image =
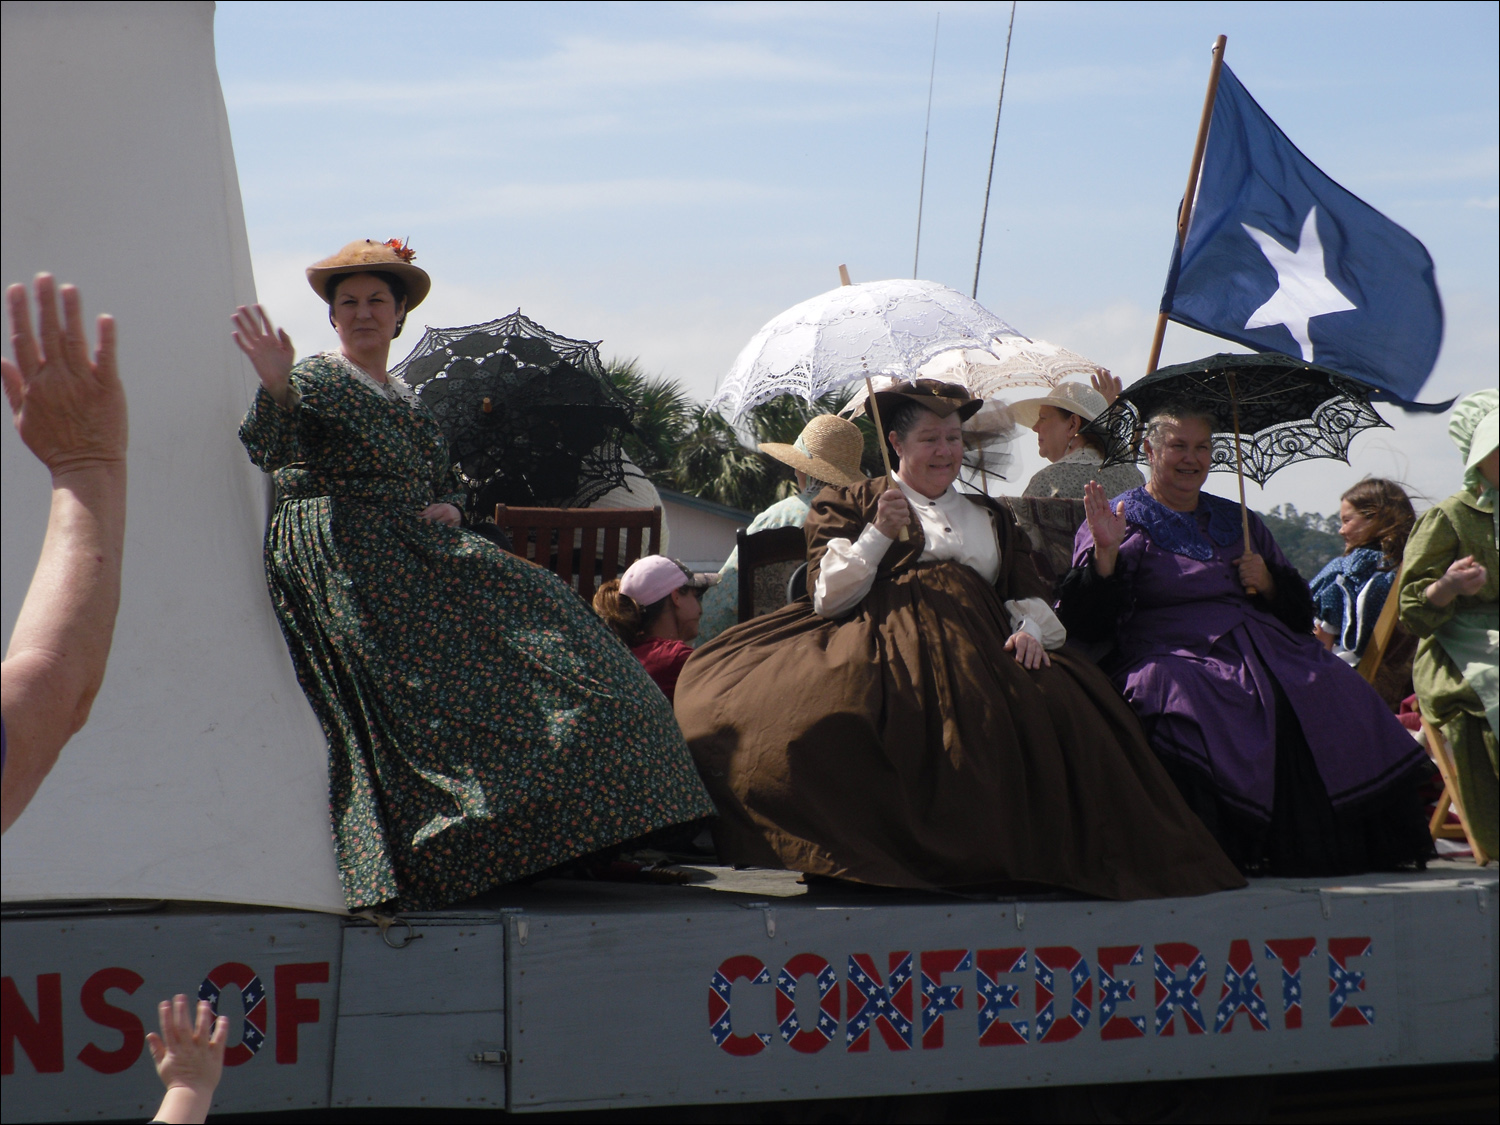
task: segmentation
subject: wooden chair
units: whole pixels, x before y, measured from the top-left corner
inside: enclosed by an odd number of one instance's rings
[[[738,603],[737,622],[742,623],[754,617],[754,573],[757,568],[772,564],[803,561],[806,556],[806,541],[803,529],[798,527],[782,527],[749,534],[744,528],[737,529],[736,540],[738,564]]]
[[[600,584],[615,577],[639,558],[660,552],[662,509],[520,508],[501,505],[496,508],[496,525],[511,535],[512,553],[555,572],[563,581],[574,587],[584,600],[590,603]]]
[[[1438,769],[1443,781],[1443,788],[1428,826],[1433,839],[1466,840],[1477,866],[1486,866],[1490,859],[1472,833],[1456,782],[1456,766],[1450,746],[1439,728],[1423,715],[1421,723],[1427,750]],[[1362,677],[1373,684],[1397,624],[1401,572],[1398,571],[1357,670]],[[1459,826],[1448,825],[1447,818],[1450,807],[1459,819]]]

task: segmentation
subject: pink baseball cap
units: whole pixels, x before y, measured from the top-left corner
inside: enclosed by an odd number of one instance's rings
[[[666,597],[674,591],[686,587],[703,589],[718,582],[720,577],[717,573],[694,573],[677,560],[661,555],[651,555],[640,559],[631,565],[620,579],[620,590],[642,606],[648,606]]]

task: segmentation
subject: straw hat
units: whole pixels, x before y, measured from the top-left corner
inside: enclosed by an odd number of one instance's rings
[[[899,383],[889,388],[875,392],[874,400],[879,409],[882,424],[886,423],[892,411],[903,401],[916,401],[942,418],[957,412],[961,421],[966,421],[982,407],[984,400],[975,396],[961,384],[923,377],[913,382]],[[868,402],[865,410],[870,413]]]
[[[863,437],[856,425],[835,415],[819,415],[810,420],[792,444],[778,443],[764,443],[759,446],[761,452],[816,479],[829,484],[849,486],[865,478],[860,468],[864,444]]]
[[[335,276],[367,272],[386,272],[396,275],[404,282],[407,290],[406,307],[408,312],[422,302],[428,294],[431,284],[429,275],[422,269],[410,264],[416,253],[395,238],[383,243],[368,239],[350,242],[334,255],[321,260],[306,269],[306,275],[310,285],[320,299],[329,302],[327,287],[329,280]]]
[[[1037,423],[1040,406],[1051,406],[1059,410],[1079,415],[1085,422],[1092,421],[1107,409],[1108,404],[1103,395],[1085,384],[1069,382],[1063,382],[1054,387],[1045,396],[1022,400],[1011,405],[1011,415],[1018,425],[1029,429]]]

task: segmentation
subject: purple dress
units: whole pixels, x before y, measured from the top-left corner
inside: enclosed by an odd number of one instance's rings
[[[1086,523],[1075,537],[1074,567],[1061,584],[1059,611],[1072,636],[1115,642],[1104,666],[1141,720],[1153,747],[1188,799],[1243,869],[1334,871],[1420,860],[1430,848],[1415,795],[1415,780],[1426,759],[1369,684],[1311,636],[1311,600],[1306,583],[1285,558],[1259,517],[1249,516],[1252,548],[1265,559],[1277,586],[1275,601],[1245,596],[1234,563],[1244,552],[1238,504],[1203,493],[1196,513],[1175,513],[1138,488],[1122,495],[1129,527],[1114,575],[1101,580],[1092,568],[1093,538]]]

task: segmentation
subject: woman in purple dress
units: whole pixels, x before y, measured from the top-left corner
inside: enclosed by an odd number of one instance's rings
[[[1096,482],[1085,491],[1088,519],[1075,540],[1074,565],[1059,586],[1059,615],[1074,638],[1115,643],[1103,665],[1139,716],[1154,749],[1190,805],[1243,872],[1269,874],[1342,874],[1421,863],[1432,849],[1415,787],[1426,759],[1367,682],[1314,639],[1311,592],[1253,512],[1247,549],[1237,504],[1200,491],[1209,468],[1214,420],[1186,408],[1159,412],[1146,427],[1149,482],[1110,501]]]

